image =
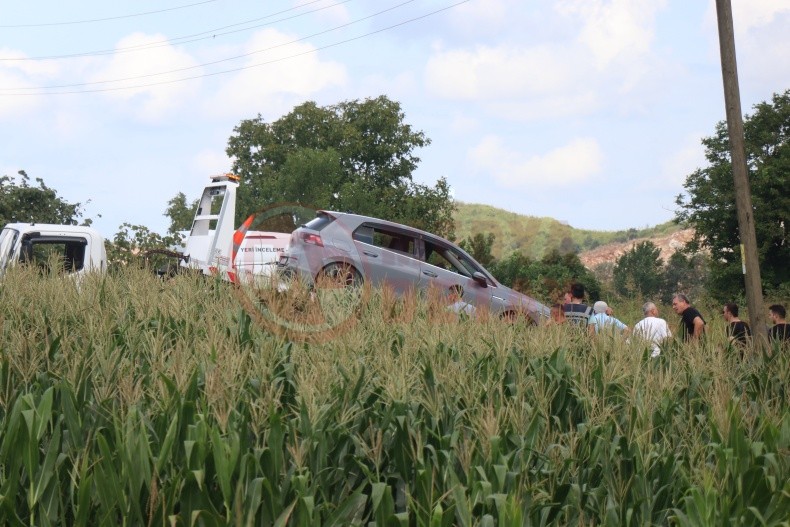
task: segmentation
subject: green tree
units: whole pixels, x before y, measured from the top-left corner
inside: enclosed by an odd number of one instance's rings
[[[62,224],[76,224],[83,217],[83,207],[81,203],[70,203],[60,196],[55,189],[48,187],[41,178],[35,178],[36,184],[31,186],[29,177],[24,170],[19,170],[19,178],[4,176],[0,177],[0,227],[10,222],[28,222]],[[86,219],[82,222],[87,225],[91,224],[91,219]]]
[[[227,152],[234,160],[233,171],[243,180],[238,195],[237,220],[272,203],[293,202],[317,208],[346,211],[381,217],[450,237],[453,231],[452,214],[455,208],[446,180],[442,179],[433,187],[413,183],[412,174],[420,160],[415,154],[415,149],[429,145],[430,141],[423,132],[415,130],[406,122],[399,103],[381,96],[374,99],[345,101],[335,105],[322,107],[313,102],[306,102],[294,108],[290,113],[271,123],[264,122],[261,116],[240,122],[229,139]]]
[[[687,255],[682,252],[674,252],[664,266],[664,287],[662,293],[662,300],[669,303],[676,292],[682,292],[687,294],[692,298],[699,298],[706,295],[705,286],[707,279],[708,259],[704,254]]]
[[[613,270],[613,282],[615,289],[620,295],[629,296],[653,297],[659,294],[665,284],[662,261],[660,257],[660,249],[650,241],[645,241],[635,245],[628,251],[619,257]]]
[[[185,231],[191,228],[199,200],[197,198],[189,204],[184,193],[180,192],[168,202],[168,206],[164,214],[170,219],[170,225],[168,229],[168,234],[174,234],[180,231]]]
[[[132,264],[143,264],[147,252],[153,250],[167,249],[181,242],[180,235],[176,233],[163,236],[142,225],[133,225],[129,223],[123,223],[111,241],[107,240],[106,244],[107,256],[111,269],[115,269]],[[156,269],[167,264],[178,265],[172,259],[161,255],[152,255],[147,263]]]
[[[473,258],[486,267],[493,263],[494,259],[492,252],[492,248],[495,240],[495,235],[492,233],[485,234],[481,233],[476,233],[473,237],[468,237],[459,244],[461,248],[468,252]]]
[[[790,215],[790,100],[790,90],[774,95],[771,101],[757,104],[752,115],[745,115],[744,131],[755,226],[763,287],[774,290],[790,282],[790,240],[788,236],[788,221]],[[714,136],[703,139],[708,166],[697,170],[688,176],[684,185],[687,195],[679,195],[675,201],[680,208],[676,214],[676,220],[694,226],[695,236],[687,248],[694,253],[703,247],[710,252],[709,292],[718,299],[735,297],[743,291],[743,278],[741,272],[741,256],[730,155],[728,131],[725,122],[718,122]]]
[[[562,254],[557,248],[548,253],[540,260],[534,260],[517,251],[505,258],[497,261],[491,266],[491,271],[497,279],[505,285],[532,296],[543,299],[548,302],[555,302],[569,287],[571,283],[578,282],[584,285],[589,301],[599,300],[601,289],[600,284],[593,274],[585,268],[578,256],[574,253]]]

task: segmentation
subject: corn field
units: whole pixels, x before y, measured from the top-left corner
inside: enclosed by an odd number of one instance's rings
[[[612,337],[589,338],[558,326],[536,328],[494,320],[438,320],[430,303],[400,304],[388,294],[374,291],[345,330],[322,342],[298,343],[264,330],[248,315],[228,285],[186,276],[163,282],[138,269],[76,281],[13,268],[0,285],[0,525],[99,525],[412,526],[677,525],[681,526],[790,525],[790,350],[740,356],[714,330],[702,346],[673,344],[659,357],[651,360],[649,346]],[[671,325],[678,318],[665,311]]]

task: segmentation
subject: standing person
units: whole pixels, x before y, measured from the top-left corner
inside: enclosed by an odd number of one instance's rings
[[[684,294],[677,293],[673,298],[672,303],[673,310],[681,317],[684,341],[688,342],[693,341],[697,341],[703,336],[705,329],[705,322],[700,312],[695,308],[691,306],[688,297]]]
[[[784,343],[790,342],[790,325],[786,321],[786,310],[784,306],[779,304],[774,304],[769,307],[769,317],[775,325],[770,328],[769,335],[769,340],[771,341],[786,342]]]
[[[608,328],[627,334],[629,330],[628,326],[619,320],[607,313],[608,306],[606,302],[602,301],[596,301],[593,307],[594,314],[590,317],[588,325],[588,334],[593,335],[598,334]]]
[[[571,297],[570,302],[565,303],[563,307],[568,324],[582,328],[587,327],[589,319],[592,313],[592,308],[584,303],[585,290],[582,284],[575,283],[571,285],[569,292]]]
[[[652,302],[646,302],[642,307],[644,318],[634,325],[634,334],[640,337],[651,344],[652,350],[651,357],[657,357],[661,352],[660,345],[667,339],[673,336],[666,320],[659,318],[659,313],[656,304]]]
[[[731,302],[725,304],[723,310],[723,317],[728,323],[727,334],[730,342],[745,345],[751,337],[751,331],[748,323],[738,319],[739,309],[737,304]]]

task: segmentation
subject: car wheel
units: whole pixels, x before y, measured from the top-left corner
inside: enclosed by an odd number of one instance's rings
[[[346,263],[334,263],[327,266],[322,270],[317,279],[317,283],[319,287],[352,288],[362,287],[363,279],[361,275],[353,265]]]
[[[528,326],[537,326],[536,321],[527,313],[516,311],[504,311],[500,316],[501,320],[502,320],[510,324],[513,324],[519,322],[526,324]]]

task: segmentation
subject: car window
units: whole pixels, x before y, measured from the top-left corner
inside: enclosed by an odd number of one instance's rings
[[[427,240],[425,242],[425,258],[428,263],[446,270],[449,270],[467,277],[471,277],[476,270],[475,268],[470,266],[461,255],[448,246],[440,245]]]
[[[488,279],[488,275],[477,265],[461,252],[451,246],[437,243],[425,239],[425,258],[426,262],[446,270],[449,270],[470,278],[476,272],[482,272]],[[489,280],[490,286],[494,283]]]
[[[368,225],[363,225],[354,230],[353,237],[354,240],[369,244],[413,257],[416,253],[415,249],[416,245],[415,238],[405,233],[383,227]]]
[[[333,222],[335,218],[323,212],[319,212],[317,216],[303,226],[312,230],[321,231],[325,227]]]

